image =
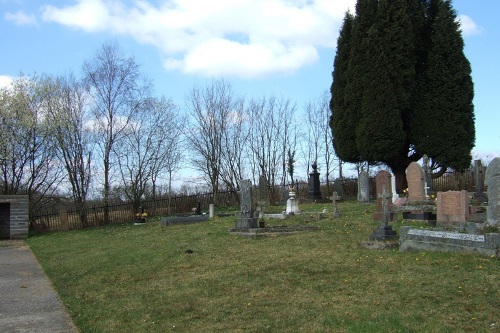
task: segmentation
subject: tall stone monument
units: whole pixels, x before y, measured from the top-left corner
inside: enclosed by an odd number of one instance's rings
[[[309,191],[308,196],[313,199],[321,199],[320,182],[319,178],[320,174],[320,173],[317,172],[317,166],[315,161],[312,165],[312,167],[313,171],[309,174]]]
[[[259,183],[258,187],[259,191],[258,198],[258,206],[261,211],[264,211],[266,207],[270,206],[270,203],[268,189],[268,184],[265,175],[261,175],[259,178]]]
[[[474,163],[474,177],[475,189],[474,196],[478,201],[482,203],[487,201],[488,200],[486,195],[484,192],[484,168],[482,164],[481,160],[475,160]]]
[[[488,187],[487,191],[488,195],[487,220],[488,225],[499,226],[500,224],[500,157],[496,157],[489,163],[487,168],[486,175],[486,183]]]
[[[240,211],[237,218],[236,223],[236,229],[244,229],[257,228],[258,224],[257,222],[258,218],[254,217],[254,213],[252,199],[252,185],[250,180],[240,180]]]
[[[362,170],[359,175],[358,178],[358,194],[357,198],[358,202],[363,203],[367,203],[370,201],[370,197],[369,178],[368,174],[366,171]]]

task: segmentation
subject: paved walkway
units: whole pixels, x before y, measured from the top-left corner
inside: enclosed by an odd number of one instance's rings
[[[0,332],[5,333],[77,333],[78,331],[66,311],[60,299],[29,247],[20,241],[0,241]]]

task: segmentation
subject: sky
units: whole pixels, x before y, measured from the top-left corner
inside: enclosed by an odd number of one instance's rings
[[[337,37],[346,10],[354,11],[355,0],[84,0],[0,0],[0,86],[7,84],[21,73],[28,75],[45,73],[51,75],[80,74],[84,61],[89,60],[105,42],[116,41],[124,52],[135,57],[145,74],[152,79],[157,93],[173,99],[178,105],[183,105],[185,97],[194,85],[203,85],[215,77],[225,77],[237,93],[248,98],[276,95],[282,95],[296,101],[299,107],[309,100],[317,98],[330,87]],[[453,0],[453,5],[460,21],[465,45],[465,53],[471,64],[475,92],[476,144],[472,157],[488,160],[500,155],[500,114],[499,110],[500,82],[500,37],[500,0]]]

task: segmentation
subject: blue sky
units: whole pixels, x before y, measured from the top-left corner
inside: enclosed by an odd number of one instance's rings
[[[144,71],[153,80],[157,93],[169,97],[182,106],[185,96],[194,84],[203,84],[213,76],[223,76],[228,78],[236,92],[246,97],[259,97],[271,94],[283,95],[296,101],[299,107],[309,100],[318,97],[325,89],[329,89],[337,36],[345,11],[354,8],[355,0],[167,0],[0,0],[0,86],[21,74],[45,73],[55,75],[71,73],[79,74],[84,61],[90,59],[104,42],[115,40],[126,53],[133,55]],[[461,21],[466,55],[471,63],[475,87],[476,143],[472,157],[489,160],[500,155],[500,113],[498,109],[500,90],[500,67],[497,62],[500,54],[500,24],[498,19],[500,0],[454,0],[453,4]]]

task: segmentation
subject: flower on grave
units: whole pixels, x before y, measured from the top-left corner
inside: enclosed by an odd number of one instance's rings
[[[403,195],[404,197],[408,197],[409,193],[408,188],[407,188],[403,190]]]
[[[137,212],[136,217],[140,219],[142,218],[146,218],[147,217],[147,213],[143,212],[145,213],[138,213]]]

